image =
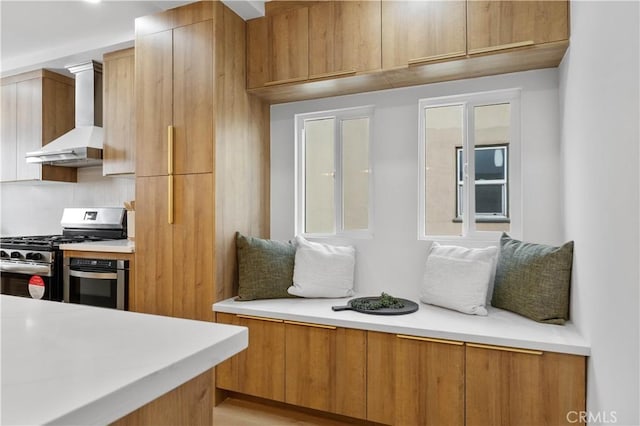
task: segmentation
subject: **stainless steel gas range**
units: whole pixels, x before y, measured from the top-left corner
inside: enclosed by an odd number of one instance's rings
[[[59,248],[59,244],[122,239],[127,237],[126,211],[122,208],[66,208],[61,219],[62,235],[4,237],[0,239],[0,293],[11,295],[58,301],[63,301],[63,256]]]

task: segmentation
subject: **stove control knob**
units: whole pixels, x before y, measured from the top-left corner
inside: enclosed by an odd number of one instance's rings
[[[5,258],[5,257],[9,257],[9,255],[3,250],[1,251],[0,252],[0,257]]]
[[[28,259],[37,260],[41,260],[42,258],[42,254],[40,253],[28,253],[27,256]]]
[[[22,257],[21,253],[16,251],[13,252],[12,251],[10,257],[13,258],[18,258],[18,259]]]

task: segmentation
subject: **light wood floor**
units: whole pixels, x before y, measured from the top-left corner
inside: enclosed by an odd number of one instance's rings
[[[274,407],[251,401],[247,401],[234,398],[227,398],[226,400],[213,409],[213,426],[273,426],[288,425],[311,426],[342,426],[351,425],[348,423],[319,417],[314,415],[288,410],[284,408]]]

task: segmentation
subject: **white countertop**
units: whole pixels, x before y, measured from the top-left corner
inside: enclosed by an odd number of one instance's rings
[[[419,302],[419,310],[412,314],[389,316],[365,314],[353,311],[332,311],[331,307],[335,305],[346,305],[349,298],[343,299],[277,299],[246,301],[236,301],[229,299],[213,304],[213,311],[257,316],[288,320],[323,324],[341,327],[453,340],[475,343],[513,347],[588,356],[591,348],[570,321],[563,326],[538,323],[516,314],[488,306],[489,316],[469,315]]]
[[[111,309],[38,300],[2,295],[0,299],[1,319],[1,369],[2,391],[0,423],[5,425],[28,424],[61,424],[104,425],[116,420],[200,374],[247,347],[248,333],[247,328],[204,322],[120,311]]]
[[[135,252],[135,243],[127,239],[122,239],[118,240],[99,241],[78,243],[72,243],[62,244],[58,247],[62,250],[90,251],[101,252],[130,253]]]

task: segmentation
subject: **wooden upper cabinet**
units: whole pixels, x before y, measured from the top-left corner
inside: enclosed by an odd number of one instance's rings
[[[466,1],[431,0],[427,1],[406,1],[382,0],[382,64],[384,69],[463,56],[466,54]]]
[[[45,70],[39,70],[8,77],[2,78],[2,129],[0,145],[2,146],[2,181],[45,180],[71,182],[77,181],[77,172],[75,168],[35,164],[26,163],[25,153],[40,150],[43,146],[74,128],[75,124],[75,109],[74,104],[75,84],[74,79]]]
[[[105,54],[103,60],[103,109],[104,113],[103,122],[105,139],[103,145],[103,175],[135,174],[135,94],[134,85],[135,71],[134,48],[131,48]]]
[[[246,72],[247,74],[247,89],[263,87],[270,79],[269,43],[267,39],[268,35],[268,19],[263,17],[250,20],[246,22],[247,54]]]
[[[480,53],[509,48],[564,40],[569,39],[568,28],[568,2],[564,0],[546,1],[469,1],[467,13],[468,31],[468,54]]]
[[[256,18],[247,22],[247,88],[255,88],[277,84],[307,80],[309,75],[309,8],[298,2],[270,2],[265,5],[266,9],[266,16],[262,18]]]
[[[137,155],[136,172],[138,176],[168,175],[168,152],[171,147],[173,174],[208,173],[213,171],[213,86],[214,82],[213,63],[213,20],[206,20],[172,29],[155,33],[138,35],[136,39],[136,69]]]
[[[316,3],[309,7],[309,79],[313,78],[346,75],[361,71],[377,70],[381,68],[381,46],[380,42],[381,32],[380,22],[381,16],[381,4],[377,1],[326,1]]]
[[[380,2],[371,1],[267,2],[266,17],[247,21],[247,87],[252,88],[304,81],[311,79],[335,77],[354,74],[361,71],[377,70],[381,68],[380,20],[381,14]]]
[[[213,87],[214,83],[213,60],[213,20],[208,20],[173,29],[173,112],[174,142],[173,153],[175,174],[208,173],[213,172],[214,126],[213,120],[214,114],[213,108],[214,98]],[[221,108],[229,107],[221,104]]]
[[[268,21],[268,35],[270,67],[270,80],[266,83],[281,83],[293,81],[306,80],[309,74],[308,11],[308,7],[297,7],[276,12],[267,17]]]
[[[0,92],[0,100],[1,104],[0,117],[0,159],[1,163],[0,172],[0,181],[9,181],[16,180],[17,172],[17,149],[16,92],[16,84],[1,85]]]
[[[470,426],[529,424],[533,425],[546,424],[553,425],[570,424],[567,413],[585,411],[585,358],[581,356],[504,348],[486,347],[482,345],[466,344],[466,424]]]
[[[216,368],[216,387],[224,389],[239,392],[249,395],[280,401],[284,401],[285,389],[285,364],[284,351],[285,346],[284,325],[281,320],[273,320],[266,318],[247,318],[225,313],[216,313],[216,322],[221,323],[247,327],[249,331],[249,345],[247,349],[220,364]]]
[[[135,69],[136,109],[136,176],[156,176],[168,174],[167,165],[168,139],[168,128],[173,122],[173,57],[172,52],[173,34],[171,30],[136,36]]]

